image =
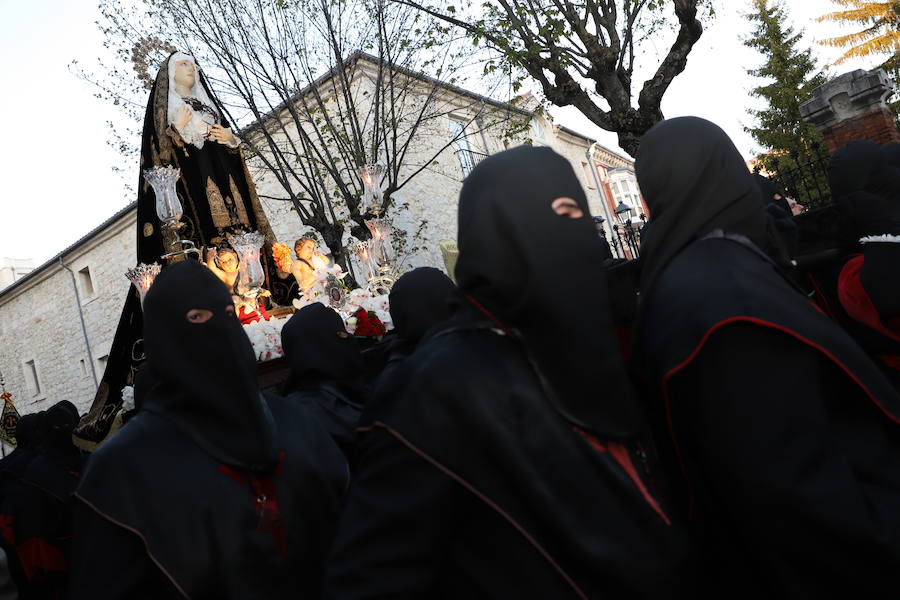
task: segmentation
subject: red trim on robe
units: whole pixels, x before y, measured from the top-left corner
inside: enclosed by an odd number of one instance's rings
[[[861,280],[861,273],[865,258],[862,254],[848,261],[841,270],[838,282],[838,293],[841,304],[849,316],[895,341],[900,341],[900,316],[896,316],[885,323],[864,287]]]
[[[15,534],[13,525],[14,519],[12,515],[4,514],[0,514],[0,536],[13,547],[15,544]]]
[[[16,551],[26,578],[31,582],[40,571],[49,572],[68,572],[68,564],[61,549],[37,537],[33,537],[16,546]]]
[[[656,500],[650,493],[638,474],[627,450],[620,442],[609,441],[606,446],[596,437],[577,427],[572,427],[573,431],[580,435],[599,453],[609,453],[616,462],[626,473],[638,489],[649,506],[659,515],[666,525],[670,526],[671,522]]]
[[[282,451],[279,455],[279,462],[272,476],[261,476],[242,472],[222,463],[216,468],[219,473],[228,476],[240,486],[250,490],[253,496],[254,506],[259,518],[259,529],[272,536],[276,543],[278,552],[282,556],[288,556],[288,545],[275,484],[275,478],[282,476],[284,471],[283,464],[286,452]]]
[[[712,334],[721,328],[731,323],[742,322],[769,327],[786,334],[795,339],[820,352],[844,372],[860,388],[888,419],[900,425],[900,417],[894,415],[881,404],[878,399],[853,372],[836,357],[823,347],[793,331],[782,326],[759,319],[745,316],[735,316],[716,323],[705,333],[698,344],[686,359],[671,369],[663,376],[661,384],[664,400],[666,421],[679,464],[685,479],[688,483],[689,488],[691,513],[694,508],[694,495],[690,488],[690,481],[688,477],[683,455],[674,431],[668,382],[670,378],[688,366],[695,360]]]

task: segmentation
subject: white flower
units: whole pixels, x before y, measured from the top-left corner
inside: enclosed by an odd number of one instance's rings
[[[264,361],[279,357],[283,355],[283,349],[281,345],[281,330],[288,319],[273,319],[266,321],[262,320],[244,325],[244,329],[250,340],[253,347],[254,353],[258,360]]]

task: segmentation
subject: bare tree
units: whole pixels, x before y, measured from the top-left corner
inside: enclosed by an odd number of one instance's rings
[[[539,83],[547,100],[558,106],[574,106],[599,127],[617,133],[620,146],[635,156],[641,135],[663,118],[660,106],[663,96],[671,83],[686,67],[688,55],[703,31],[698,15],[698,7],[712,14],[711,0],[487,0],[474,12],[459,9],[444,2],[431,4],[418,0],[393,0],[423,11],[468,33],[476,44],[483,43],[497,53],[499,63],[521,69]],[[637,106],[633,105],[633,78],[640,45],[673,24],[676,31],[672,45],[637,93]]]
[[[453,86],[477,84],[481,93],[507,95],[509,75],[485,69],[478,51],[466,39],[456,39],[455,29],[411,7],[374,0],[147,0],[131,10],[120,0],[103,0],[103,33],[119,60],[102,78],[81,72],[99,86],[98,93],[139,116],[146,93],[157,66],[174,46],[195,56],[220,99],[229,121],[242,127],[238,133],[259,176],[274,178],[281,193],[268,198],[290,202],[303,224],[317,231],[337,261],[347,266],[345,249],[348,233],[362,240],[370,235],[363,224],[368,215],[356,167],[374,162],[384,166],[380,211],[385,214],[391,210],[395,193],[433,165],[437,157],[461,138],[491,127],[509,136],[522,127],[521,111],[502,109],[475,94],[462,94]],[[449,114],[466,114],[465,128],[453,135],[446,135]]]

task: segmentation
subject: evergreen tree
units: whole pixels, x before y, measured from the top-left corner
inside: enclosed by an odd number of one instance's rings
[[[781,0],[751,0],[752,11],[744,16],[755,26],[751,35],[744,40],[745,44],[761,53],[766,58],[761,67],[747,70],[750,75],[767,80],[765,84],[751,89],[751,96],[765,100],[766,106],[760,110],[748,110],[757,123],[753,126],[743,128],[768,152],[760,158],[761,166],[769,171],[777,171],[806,161],[813,154],[812,145],[822,143],[822,136],[815,126],[802,120],[799,108],[802,103],[810,98],[812,90],[826,81],[824,74],[818,71],[810,48],[800,49],[803,32],[796,32],[787,22],[785,6]]]

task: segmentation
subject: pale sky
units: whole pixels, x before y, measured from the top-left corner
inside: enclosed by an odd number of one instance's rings
[[[108,146],[107,120],[122,118],[116,109],[95,98],[93,87],[74,76],[68,65],[74,59],[91,66],[105,50],[95,23],[99,18],[96,0],[0,0],[0,114],[4,115],[0,149],[0,172],[3,189],[0,193],[0,257],[32,258],[40,265],[135,199],[132,193],[126,193],[122,177],[112,172],[112,166],[120,164],[113,149]],[[665,116],[698,115],[722,125],[748,159],[759,150],[740,128],[751,121],[745,110],[755,105],[748,91],[757,84],[744,70],[758,66],[762,58],[739,41],[749,32],[749,25],[741,16],[749,4],[747,0],[718,0],[717,15],[691,53],[686,71],[676,78],[662,103]],[[789,0],[791,18],[796,27],[805,29],[809,42],[844,32],[835,25],[814,23],[815,16],[833,9],[829,0]],[[555,120],[617,150],[616,135],[597,128],[573,108],[553,109]],[[816,45],[815,50],[823,66],[839,55],[838,51]],[[837,67],[835,75],[857,68],[871,68],[878,62],[874,59]],[[134,188],[138,172],[136,163],[128,179]]]

